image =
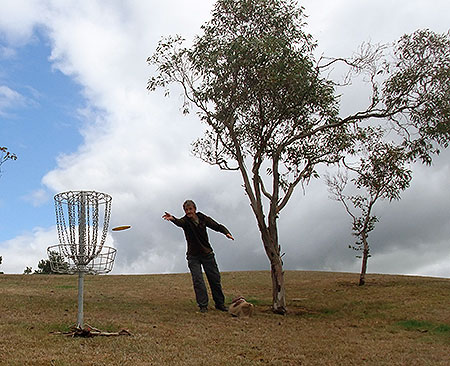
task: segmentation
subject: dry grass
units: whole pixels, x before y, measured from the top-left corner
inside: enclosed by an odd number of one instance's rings
[[[202,365],[302,365],[450,365],[450,280],[429,278],[379,275],[369,275],[365,287],[357,287],[358,274],[287,271],[286,276],[289,315],[283,316],[270,313],[270,274],[266,272],[243,272],[223,273],[223,287],[228,300],[237,295],[243,295],[257,306],[255,316],[245,321],[232,318],[227,314],[212,309],[206,314],[197,313],[189,274],[130,276],[88,276],[85,281],[85,322],[106,331],[116,331],[125,328],[132,332],[132,337],[71,338],[50,333],[56,331],[64,331],[76,321],[77,276],[15,275],[0,275],[0,365]]]

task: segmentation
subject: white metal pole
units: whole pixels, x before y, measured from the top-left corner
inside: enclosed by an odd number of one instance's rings
[[[79,256],[78,261],[83,264],[79,267],[78,278],[78,304],[77,327],[83,330],[84,326],[83,304],[84,302],[84,285],[85,265],[84,261],[86,260],[85,252],[86,238],[86,200],[85,193],[81,191],[80,204],[79,227],[79,250],[78,254]]]
[[[81,271],[78,274],[78,308],[77,323],[77,327],[81,329],[85,328],[84,327],[83,311],[84,295],[84,277],[85,273]]]

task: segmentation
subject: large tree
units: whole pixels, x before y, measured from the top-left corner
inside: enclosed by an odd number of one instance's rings
[[[333,66],[334,62],[316,63],[313,52],[316,45],[311,36],[303,32],[304,20],[303,9],[290,0],[219,0],[215,5],[211,20],[202,27],[202,34],[196,38],[190,48],[184,47],[182,36],[168,37],[161,40],[154,55],[147,60],[158,67],[156,76],[150,78],[148,84],[149,91],[162,86],[169,94],[169,84],[176,83],[182,86],[184,98],[184,110],[186,114],[193,106],[207,127],[204,137],[194,143],[194,151],[202,160],[226,170],[238,170],[242,176],[244,189],[258,224],[264,248],[271,265],[274,312],[285,314],[286,304],[281,250],[279,243],[277,221],[298,185],[316,175],[316,164],[336,162],[353,139],[349,138],[348,126],[372,118],[392,119],[396,116],[405,115],[408,122],[416,123],[406,115],[419,106],[408,98],[413,91],[392,82],[385,87],[386,93],[381,93],[373,77],[373,98],[369,108],[346,117],[339,116],[338,98],[335,92],[335,84],[322,76],[325,70]],[[378,58],[361,55],[353,60],[345,60],[355,73],[372,72],[373,62],[378,62]],[[419,116],[416,124],[421,126],[423,116]],[[420,153],[426,157],[428,150],[424,149]],[[384,69],[385,74],[392,71]],[[389,79],[394,80],[395,73]]]
[[[296,186],[312,176],[317,163],[335,161],[341,145],[341,135],[333,129],[325,128],[336,121],[338,108],[332,85],[320,76],[313,57],[314,44],[310,36],[301,31],[304,18],[302,10],[290,1],[238,1],[222,0],[217,2],[210,22],[203,26],[203,35],[196,39],[191,49],[179,48],[181,41],[179,37],[163,39],[155,54],[149,61],[158,65],[159,75],[150,79],[148,86],[150,90],[176,81],[183,86],[186,99],[185,106],[195,105],[200,117],[208,126],[205,136],[194,144],[194,152],[205,161],[226,170],[239,170],[242,176],[245,191],[258,224],[264,248],[271,264],[273,288],[273,311],[285,314],[286,306],[281,251],[279,243],[277,223],[281,210],[286,206]]]

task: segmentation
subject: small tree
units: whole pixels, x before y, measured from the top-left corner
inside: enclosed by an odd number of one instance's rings
[[[32,272],[32,267],[27,266],[24,271],[23,274],[31,274]]]
[[[38,274],[52,274],[54,273],[51,268],[50,260],[48,259],[41,259],[38,264],[38,269],[33,273]]]
[[[0,266],[2,263],[2,256],[0,256]],[[0,271],[0,274],[2,274],[4,273]]]
[[[333,177],[327,176],[326,181],[333,199],[342,203],[346,211],[352,219],[352,228],[353,234],[357,239],[356,244],[349,247],[362,252],[362,264],[359,282],[360,286],[365,284],[365,278],[367,270],[367,263],[370,256],[370,248],[368,240],[369,233],[375,228],[378,218],[374,213],[374,207],[378,200],[399,200],[401,192],[408,188],[411,178],[411,170],[406,166],[410,158],[406,151],[405,147],[397,145],[392,142],[383,141],[384,134],[383,129],[368,128],[364,129],[358,129],[357,140],[352,152],[357,157],[356,161],[349,163],[346,158],[342,158],[342,164],[346,169],[345,173],[340,172]],[[344,193],[349,181],[348,172],[352,175],[350,181],[356,191],[349,194]]]
[[[58,253],[59,252],[51,251],[49,254],[49,259],[44,259],[40,260],[38,264],[38,269],[33,273],[38,274],[59,274],[59,272],[53,272],[52,268],[51,263],[57,263],[58,268],[62,268],[61,269],[65,268],[69,269],[69,264],[64,260],[63,256]]]

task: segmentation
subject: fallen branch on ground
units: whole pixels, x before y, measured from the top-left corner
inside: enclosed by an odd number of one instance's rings
[[[96,328],[89,326],[82,328],[76,326],[72,326],[68,332],[51,332],[51,334],[63,335],[73,337],[81,337],[88,338],[98,336],[104,336],[108,337],[115,336],[129,336],[133,335],[127,330],[123,329],[117,332],[108,332],[102,331]]]

